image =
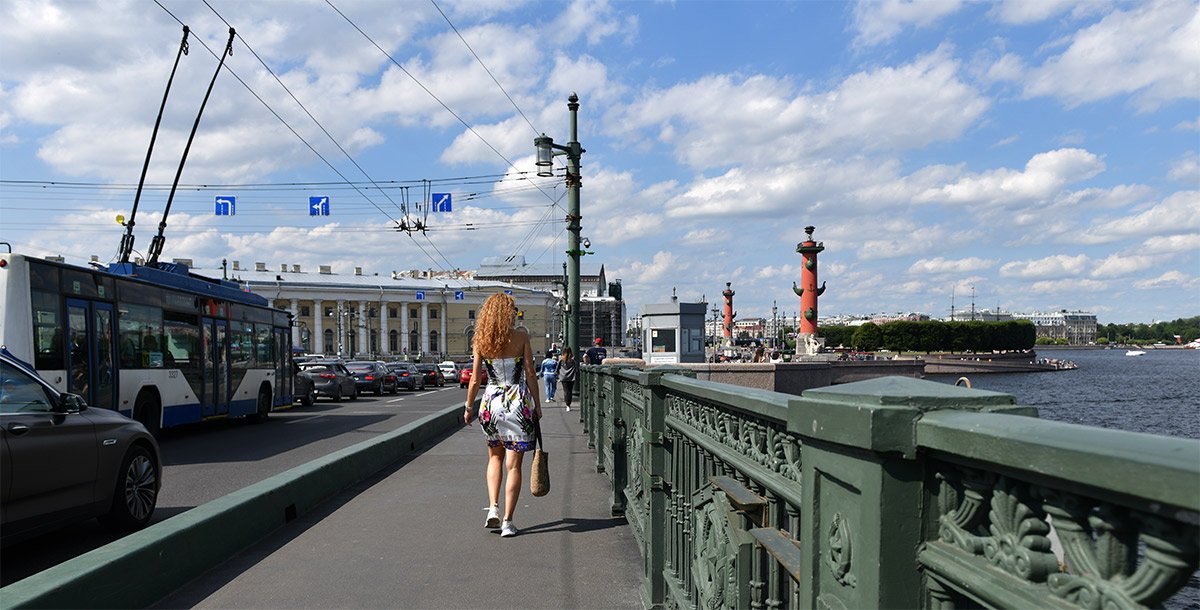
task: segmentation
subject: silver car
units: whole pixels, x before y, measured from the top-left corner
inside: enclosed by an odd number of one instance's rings
[[[70,523],[98,516],[104,524],[118,530],[139,529],[149,523],[155,510],[161,482],[161,462],[157,443],[142,424],[108,409],[90,408],[79,395],[60,393],[40,378],[30,366],[0,348],[0,533],[5,543],[33,536]]]

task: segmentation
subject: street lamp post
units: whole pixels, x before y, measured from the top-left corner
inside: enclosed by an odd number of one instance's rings
[[[773,300],[772,313],[773,318],[772,327],[772,347],[778,349],[778,332],[777,301]]]
[[[580,247],[581,218],[580,207],[580,191],[581,185],[580,162],[581,156],[585,151],[578,141],[578,119],[579,97],[573,92],[568,99],[568,108],[570,112],[570,140],[566,146],[554,144],[553,139],[543,134],[534,140],[537,154],[538,177],[553,177],[552,157],[556,155],[566,155],[568,160],[566,179],[568,206],[568,251],[567,315],[566,342],[575,354],[579,353],[580,258],[583,253]]]

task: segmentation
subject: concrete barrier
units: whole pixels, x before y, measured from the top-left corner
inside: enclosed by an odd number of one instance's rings
[[[294,468],[187,511],[80,556],[0,589],[0,605],[4,608],[138,608],[148,606],[341,491],[365,479],[414,451],[418,445],[462,424],[462,404],[456,404],[390,432]]]

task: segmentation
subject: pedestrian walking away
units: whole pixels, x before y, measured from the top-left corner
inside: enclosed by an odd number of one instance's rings
[[[491,529],[499,528],[501,537],[515,536],[518,532],[512,521],[521,490],[523,454],[534,449],[534,422],[542,416],[537,382],[530,384],[526,380],[536,378],[529,336],[524,330],[515,328],[518,312],[512,295],[497,293],[487,298],[477,316],[471,380],[468,389],[464,418],[465,425],[470,425],[477,416],[485,437],[488,453],[485,475],[489,503],[484,527]],[[487,381],[477,415],[472,408],[479,389],[481,371],[486,367]],[[505,489],[505,500],[502,520],[499,501],[502,478]]]
[[[552,402],[555,400],[557,381],[557,362],[548,352],[545,359],[540,362],[539,369],[543,376],[546,389],[547,402]]]
[[[570,411],[573,397],[573,387],[578,375],[578,366],[573,353],[570,347],[564,347],[562,355],[559,357],[557,365],[557,374],[559,382],[562,386],[566,411]]]
[[[599,365],[603,363],[603,360],[607,358],[607,351],[603,346],[603,339],[598,337],[594,339],[593,347],[586,350],[584,354],[584,363],[591,365]]]

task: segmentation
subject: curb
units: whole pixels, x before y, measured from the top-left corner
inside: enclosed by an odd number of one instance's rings
[[[294,468],[197,507],[0,589],[3,608],[145,608],[212,568],[341,491],[369,477],[415,450],[418,445],[460,425],[463,406],[456,404],[376,438],[364,441]]]

